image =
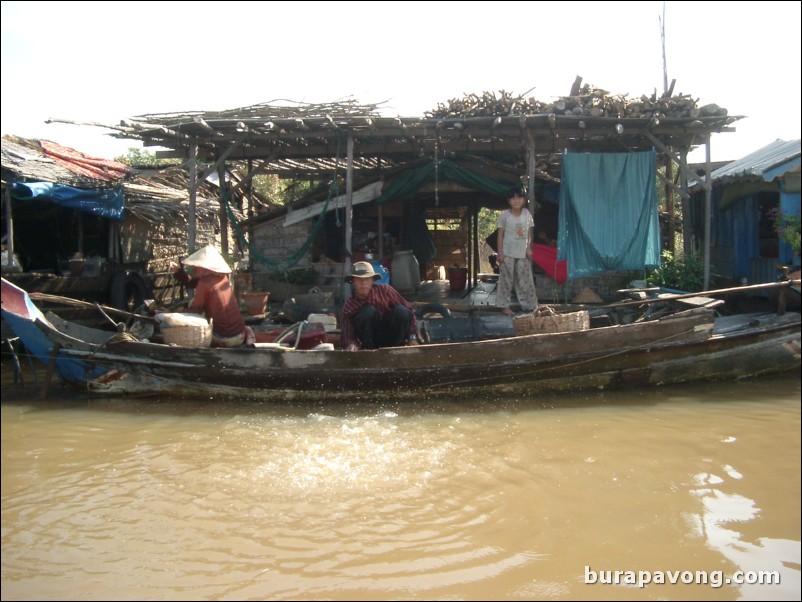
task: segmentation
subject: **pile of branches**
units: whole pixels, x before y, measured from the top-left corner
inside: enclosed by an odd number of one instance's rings
[[[447,118],[503,116],[541,114],[546,112],[546,105],[532,97],[528,98],[502,90],[497,93],[487,91],[480,94],[466,94],[461,98],[449,99],[446,104],[438,103],[435,109],[424,113],[427,118]]]
[[[222,111],[197,111],[186,113],[170,113],[141,115],[133,118],[137,121],[159,123],[163,121],[182,120],[196,116],[202,116],[207,120],[270,120],[306,118],[346,117],[350,116],[363,117],[379,117],[379,108],[382,103],[365,105],[358,103],[355,99],[345,98],[333,102],[320,104],[290,101],[285,99],[279,99],[255,105]]]
[[[534,98],[516,95],[505,91],[476,94],[466,94],[461,98],[449,99],[446,104],[439,103],[435,109],[424,114],[429,118],[455,118],[549,114],[573,116],[628,118],[695,118],[701,116],[726,116],[728,111],[712,103],[698,108],[698,100],[688,95],[672,95],[673,85],[665,94],[658,96],[656,91],[650,96],[645,95],[633,99],[621,94],[614,95],[605,90],[587,84],[581,85],[581,78],[577,78],[569,95],[547,103]]]

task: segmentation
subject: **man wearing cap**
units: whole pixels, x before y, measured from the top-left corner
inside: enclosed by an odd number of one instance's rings
[[[416,315],[413,306],[394,288],[390,285],[375,283],[381,276],[375,272],[372,263],[361,261],[355,263],[351,274],[345,277],[353,286],[353,295],[344,303],[341,319],[341,337],[343,346],[349,351],[418,344]]]
[[[195,273],[193,279],[173,261],[170,266],[176,280],[196,291],[187,307],[188,311],[204,314],[212,322],[213,334],[212,341],[214,346],[225,347],[233,347],[252,342],[253,335],[251,329],[246,326],[229,280],[230,268],[225,260],[213,245],[207,245],[182,261],[184,265],[193,266]]]

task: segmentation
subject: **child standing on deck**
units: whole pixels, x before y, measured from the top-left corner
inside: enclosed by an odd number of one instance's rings
[[[504,315],[512,316],[516,313],[509,307],[513,287],[523,312],[533,312],[538,305],[532,269],[532,238],[534,227],[532,215],[526,207],[527,201],[525,191],[518,186],[508,190],[507,198],[510,209],[502,212],[498,220],[498,252],[499,276],[496,301],[496,306],[501,308]]]

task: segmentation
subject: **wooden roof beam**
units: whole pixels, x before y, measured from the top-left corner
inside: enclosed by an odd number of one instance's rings
[[[203,118],[199,116],[193,117],[193,122],[199,126],[207,132],[214,136],[219,137],[223,136],[223,133],[216,130],[209,125]]]

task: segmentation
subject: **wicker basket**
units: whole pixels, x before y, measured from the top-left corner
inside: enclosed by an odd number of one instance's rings
[[[514,317],[512,321],[516,335],[544,334],[587,330],[590,326],[589,311],[580,311],[564,313],[557,313],[550,307],[541,306],[531,314]]]
[[[204,347],[210,347],[212,339],[212,324],[204,325],[184,325],[162,326],[161,331],[164,342],[167,344],[185,347],[199,348]]]

